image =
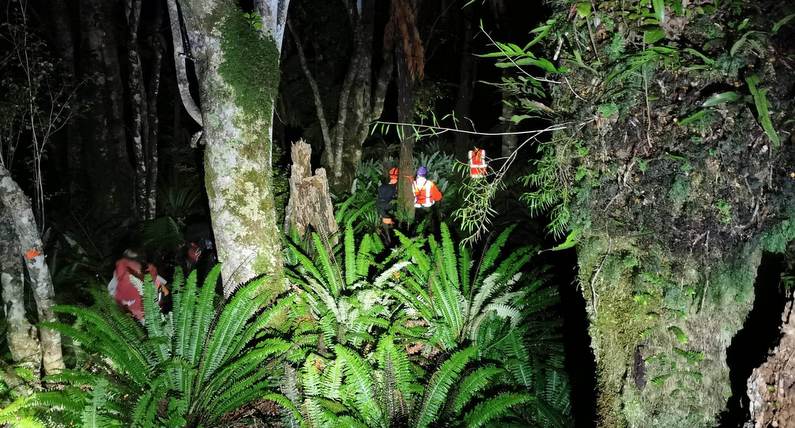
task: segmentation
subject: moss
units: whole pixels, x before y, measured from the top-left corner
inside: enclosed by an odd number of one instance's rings
[[[762,246],[767,251],[779,253],[784,253],[789,243],[793,240],[795,240],[795,213],[787,219],[781,222],[763,235],[762,240]]]
[[[243,110],[244,119],[267,129],[271,121],[272,107],[279,85],[279,64],[280,54],[272,37],[256,30],[240,11],[229,8],[221,23],[223,60],[218,71],[233,90],[236,104]]]

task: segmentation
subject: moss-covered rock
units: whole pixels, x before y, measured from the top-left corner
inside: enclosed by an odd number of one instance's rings
[[[684,3],[665,0],[660,2],[607,1],[598,3],[558,1],[564,12],[556,15],[550,52],[559,51],[559,66],[569,69],[552,89],[553,108],[562,123],[575,124],[555,135],[538,166],[554,165],[558,171],[535,176],[539,185],[566,197],[555,200],[564,204],[553,213],[553,221],[580,232],[578,251],[581,286],[588,305],[592,342],[598,367],[598,411],[601,426],[712,426],[731,393],[725,352],[753,304],[753,285],[762,250],[781,251],[795,235],[792,212],[795,207],[794,151],[791,135],[795,105],[790,65],[793,61],[792,24],[773,30],[776,21],[785,16],[777,2]]]

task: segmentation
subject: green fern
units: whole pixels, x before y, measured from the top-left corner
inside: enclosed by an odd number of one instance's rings
[[[109,360],[113,364],[94,367],[91,372],[69,370],[50,379],[70,385],[62,390],[35,393],[28,404],[44,414],[62,412],[84,426],[119,426],[198,425],[213,426],[227,413],[273,392],[268,370],[263,362],[273,361],[289,352],[293,346],[282,338],[268,336],[270,321],[291,302],[291,298],[266,305],[272,296],[264,292],[266,278],[257,279],[241,287],[218,310],[214,308],[216,281],[221,268],[215,267],[208,275],[200,290],[196,287],[196,276],[193,272],[182,287],[181,272],[176,273],[173,290],[174,298],[174,312],[166,316],[161,314],[155,303],[155,287],[148,277],[144,284],[145,327],[140,326],[100,294],[94,307],[88,309],[69,306],[55,307],[57,312],[73,315],[79,320],[75,327],[54,322],[46,325],[78,340],[84,348]],[[166,399],[170,413],[164,417],[159,410]],[[139,397],[131,406],[127,397]]]

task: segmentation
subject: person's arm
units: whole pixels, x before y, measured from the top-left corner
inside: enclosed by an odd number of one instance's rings
[[[426,180],[424,185],[425,189],[425,196],[424,207],[428,207],[432,206],[434,202],[432,201],[431,196],[431,192],[432,186],[430,180]]]

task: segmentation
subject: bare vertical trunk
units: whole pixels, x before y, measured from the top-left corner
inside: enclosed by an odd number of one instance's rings
[[[146,208],[147,218],[152,219],[156,217],[157,204],[158,158],[159,135],[158,98],[160,89],[163,49],[160,33],[163,14],[161,3],[157,2],[153,30],[149,37],[149,44],[154,56],[148,85],[147,98],[148,125],[149,133],[145,152],[147,161],[147,185]]]
[[[76,87],[78,83],[75,59],[75,43],[72,31],[72,25],[70,12],[65,0],[52,0],[50,4],[53,29],[52,41],[58,53],[61,57],[63,69],[72,87]],[[82,162],[81,164],[82,139],[80,134],[79,121],[70,119],[66,127],[66,142],[64,150],[66,154],[66,175],[68,183],[65,187],[69,191],[70,203],[74,206],[80,206],[84,199],[79,196],[79,190],[83,186]],[[79,111],[81,106],[77,105],[74,111]],[[74,102],[80,103],[76,99]]]
[[[415,139],[412,128],[408,126],[401,126],[400,135],[400,156],[399,161],[400,177],[398,184],[398,211],[406,220],[413,220],[415,212],[414,205],[413,182],[412,177],[414,173],[413,158],[413,151]],[[398,122],[410,124],[413,120],[413,78],[409,70],[405,55],[400,44],[397,44],[397,78],[398,100],[397,108]]]
[[[48,268],[43,253],[43,247],[34,218],[30,202],[5,168],[0,165],[0,204],[12,220],[14,231],[18,240],[18,247],[24,260],[32,285],[34,298],[37,306],[38,318],[39,322],[51,322],[56,320],[53,310],[54,289]],[[56,331],[44,328],[39,331],[42,354],[42,360],[45,373],[49,374],[61,371],[64,367],[62,355],[60,334]]]
[[[321,161],[329,172],[332,188],[337,191],[346,191],[350,189],[362,156],[362,145],[369,132],[369,125],[382,114],[387,87],[393,73],[393,55],[390,37],[385,36],[382,64],[377,72],[372,72],[375,59],[373,55],[375,8],[375,0],[363,0],[357,5],[350,0],[345,2],[351,25],[352,43],[351,58],[338,96],[337,117],[328,117],[324,108],[320,91],[308,64],[299,34],[291,29],[291,35],[295,44],[300,64],[312,92],[324,145]]]
[[[243,17],[241,11],[227,3],[214,0],[191,0],[183,3],[183,11],[198,75],[204,127],[206,185],[219,258],[223,263],[224,294],[228,297],[237,285],[264,273],[280,277],[282,269],[280,237],[274,204],[271,172],[272,143],[271,139],[273,98],[278,86],[279,56],[288,0],[275,0],[256,2],[266,34],[256,31]]]
[[[125,11],[127,27],[126,42],[126,54],[128,73],[126,81],[130,110],[130,116],[129,135],[134,156],[135,208],[136,216],[140,221],[148,218],[148,182],[146,147],[148,138],[145,121],[148,116],[145,111],[147,102],[143,80],[143,71],[138,46],[138,36],[141,8],[141,0],[125,0]]]
[[[37,329],[26,319],[24,303],[24,277],[21,253],[18,246],[18,240],[12,224],[12,215],[0,204],[0,283],[2,283],[2,292],[3,310],[7,325],[6,335],[8,347],[14,362],[19,363],[38,374],[41,364],[41,350],[39,342]]]

